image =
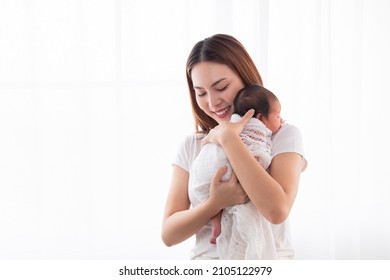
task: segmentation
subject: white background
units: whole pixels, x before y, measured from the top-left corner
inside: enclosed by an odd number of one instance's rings
[[[161,218],[170,181],[171,161],[181,140],[194,129],[185,77],[185,61],[192,47],[197,41],[217,33],[230,33],[244,44],[256,63],[266,86],[281,99],[284,118],[302,130],[309,167],[302,175],[298,196],[290,217],[298,259],[390,259],[390,244],[389,137],[387,130],[387,113],[389,105],[390,25],[390,2],[385,0],[364,1],[278,0],[274,1],[196,0],[141,1],[129,0],[73,0],[63,1],[41,0],[0,0],[0,259],[187,259],[193,240],[166,249],[160,238]]]

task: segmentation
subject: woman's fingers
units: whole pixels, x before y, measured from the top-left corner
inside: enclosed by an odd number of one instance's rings
[[[211,142],[220,145],[220,140],[232,134],[240,134],[249,120],[254,116],[255,110],[251,109],[246,112],[246,113],[239,121],[235,123],[227,122],[221,124],[210,130],[208,134],[204,136],[201,142],[202,147],[206,144]]]
[[[245,203],[249,201],[249,199],[239,182],[236,176],[233,172],[229,180],[227,181],[222,181],[222,178],[228,170],[226,165],[217,170],[212,178],[210,185],[210,196],[217,204],[222,209],[227,207]]]
[[[238,183],[238,181],[237,177],[233,171],[232,174],[229,180],[230,182],[230,183],[234,184]]]
[[[214,175],[211,180],[211,182],[210,186],[215,186],[220,184],[223,176],[227,171],[227,166],[222,166],[224,167],[219,168]]]
[[[245,203],[249,201],[249,198],[242,187],[237,177],[233,171],[231,177],[229,180],[229,184],[235,189],[235,194],[234,194],[236,201],[235,199],[235,203],[240,204]]]
[[[250,119],[254,116],[255,110],[253,109],[249,109],[251,110],[248,110],[245,114],[237,123],[242,127],[241,132],[245,126]]]

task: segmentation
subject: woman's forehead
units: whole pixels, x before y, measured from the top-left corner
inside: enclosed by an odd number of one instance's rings
[[[231,78],[235,76],[235,74],[227,65],[213,62],[200,62],[194,66],[191,73],[191,77],[195,86],[201,87],[206,86],[210,86],[218,81]]]

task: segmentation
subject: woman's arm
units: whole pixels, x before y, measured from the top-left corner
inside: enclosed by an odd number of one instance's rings
[[[247,201],[247,196],[240,186],[235,175],[228,182],[221,182],[221,179],[227,168],[220,168],[214,176],[210,185],[210,196],[205,202],[201,203],[195,207],[190,208],[190,203],[188,195],[188,182],[189,176],[188,172],[174,164],[170,190],[167,198],[165,212],[163,218],[162,230],[161,234],[163,242],[168,246],[177,244],[189,238],[201,229],[214,216],[222,209],[232,205],[243,203]]]
[[[270,166],[270,174],[255,160],[253,156],[241,140],[239,134],[251,116],[251,113],[247,113],[238,123],[225,123],[217,127],[206,137],[205,142],[213,142],[222,146],[240,183],[252,202],[263,215],[267,219],[272,223],[278,224],[282,222],[287,218],[295,199],[298,187],[300,175],[303,163],[301,155],[294,153],[283,153],[274,157]]]
[[[261,213],[272,223],[277,224],[283,222],[288,216],[295,199],[298,187],[300,175],[302,168],[302,156],[296,153],[283,153],[274,157],[270,166],[270,174],[256,161],[239,137],[235,139],[230,138],[229,141],[223,141],[222,145],[236,175],[247,194],[252,202]]]

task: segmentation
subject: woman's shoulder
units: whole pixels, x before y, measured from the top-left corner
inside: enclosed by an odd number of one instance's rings
[[[182,146],[188,148],[192,147],[197,146],[200,144],[201,140],[205,135],[206,134],[200,133],[193,133],[185,136],[182,141]]]
[[[199,153],[201,149],[201,140],[204,136],[204,134],[200,133],[194,133],[192,134],[186,135],[182,140],[180,144],[175,158],[173,163],[179,166],[184,169],[184,170],[189,171],[193,161]]]
[[[278,140],[280,140],[287,137],[297,137],[302,138],[300,129],[296,126],[292,124],[286,123],[284,123],[279,130],[272,138],[273,141]]]
[[[307,163],[305,156],[303,144],[302,134],[300,130],[297,126],[290,124],[286,123],[282,125],[282,126],[276,134],[272,136],[272,153],[271,153],[273,157],[279,154],[288,152],[292,152],[300,154],[303,158],[305,162],[303,170],[304,168],[305,170]]]

